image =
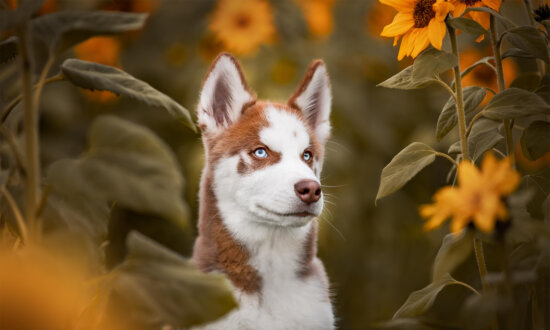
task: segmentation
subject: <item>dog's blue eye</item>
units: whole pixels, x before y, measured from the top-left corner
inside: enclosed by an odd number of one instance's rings
[[[306,162],[310,161],[312,157],[312,153],[308,151],[305,151],[303,154],[303,158]]]
[[[259,148],[255,150],[254,151],[254,155],[258,158],[265,158],[269,155],[268,154],[265,148]]]

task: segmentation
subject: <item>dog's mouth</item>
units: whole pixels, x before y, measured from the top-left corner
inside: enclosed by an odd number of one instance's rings
[[[306,217],[317,216],[317,215],[309,211],[290,212],[286,213],[278,212],[265,207],[261,205],[257,204],[257,207],[262,210],[269,213],[282,217]]]

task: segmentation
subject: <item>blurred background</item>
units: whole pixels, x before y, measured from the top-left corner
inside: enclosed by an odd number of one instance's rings
[[[447,228],[428,233],[424,232],[417,211],[419,204],[428,203],[434,190],[447,182],[448,162],[439,159],[414,179],[401,191],[374,204],[381,170],[397,152],[413,141],[422,141],[443,152],[459,138],[452,133],[439,143],[435,137],[435,123],[447,96],[444,90],[434,86],[418,91],[399,91],[380,88],[376,85],[412,63],[409,58],[397,63],[397,48],[392,46],[392,40],[379,37],[382,28],[391,22],[396,11],[373,0],[230,0],[220,3],[214,0],[47,0],[40,14],[64,10],[109,10],[151,13],[143,30],[114,37],[93,38],[78,46],[70,56],[119,67],[170,96],[185,107],[194,112],[203,78],[214,58],[222,51],[229,51],[239,58],[250,86],[257,92],[259,98],[285,102],[297,86],[311,61],[320,57],[326,62],[333,88],[333,135],[327,146],[326,160],[322,178],[328,203],[320,221],[319,254],[326,267],[332,286],[334,304],[340,329],[364,329],[391,317],[412,291],[424,287],[429,281],[431,264]],[[68,83],[47,84],[43,96],[41,114],[42,163],[44,167],[59,159],[78,156],[86,149],[88,128],[93,118],[105,114],[113,114],[150,127],[171,147],[187,180],[183,197],[189,205],[191,222],[196,223],[198,183],[203,162],[203,153],[200,137],[164,112],[107,92],[91,92],[77,89]],[[461,64],[464,68],[490,53],[488,42],[475,43],[469,36],[459,35],[463,53]],[[474,84],[496,88],[494,72],[479,66],[465,81],[466,86]],[[502,12],[518,22],[527,21],[519,0],[504,1]],[[504,64],[508,82],[512,81],[524,64],[505,59]],[[520,167],[526,171],[534,171],[545,164],[520,160]],[[183,242],[177,250],[190,256],[191,242]]]

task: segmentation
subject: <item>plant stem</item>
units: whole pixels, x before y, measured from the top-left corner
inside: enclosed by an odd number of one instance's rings
[[[478,238],[474,238],[473,240],[475,256],[479,271],[481,280],[482,288],[484,292],[487,292],[487,285],[485,281],[486,273],[487,275],[487,270],[483,249],[482,241]]]
[[[490,39],[494,55],[497,73],[497,78],[498,92],[502,92],[506,88],[504,78],[502,63],[502,57],[500,51],[500,44],[497,37],[496,33],[495,18],[493,15],[490,15]],[[510,120],[506,119],[503,120],[506,140],[507,155],[511,156],[513,162],[515,162],[513,154],[513,146],[512,129]]]
[[[479,118],[483,116],[483,112],[481,111],[480,111],[471,119],[466,131],[466,137],[468,137],[470,135],[473,125]]]
[[[18,27],[19,47],[19,59],[21,71],[22,91],[22,100],[24,115],[24,124],[26,164],[25,197],[25,218],[29,224],[30,234],[32,239],[39,239],[39,225],[35,215],[36,208],[39,197],[39,185],[40,175],[39,154],[38,117],[36,105],[33,99],[32,88],[32,62],[30,48],[28,25],[28,20]]]
[[[458,62],[457,64],[453,69],[455,80],[457,115],[459,132],[462,155],[464,160],[469,160],[468,149],[468,145],[466,135],[466,123],[464,105],[462,84],[461,77],[460,66]],[[459,57],[455,29],[449,25],[447,25],[450,37],[452,47],[452,51],[454,55],[458,58]]]
[[[458,163],[451,157],[447,154],[440,152],[436,152],[436,155],[439,156],[443,157],[450,161],[454,166],[458,168]]]
[[[20,95],[14,99],[5,109],[0,116],[0,124],[4,122],[11,112],[15,107],[22,99],[22,95]],[[64,80],[66,79],[65,76],[61,75],[56,75],[48,78],[43,81],[42,85],[44,85],[53,82]],[[33,87],[33,88],[37,88],[38,84]]]
[[[17,204],[7,189],[4,186],[0,187],[0,191],[4,196],[8,203],[16,220],[17,226],[18,227],[21,241],[24,245],[28,243],[28,231],[25,222]]]

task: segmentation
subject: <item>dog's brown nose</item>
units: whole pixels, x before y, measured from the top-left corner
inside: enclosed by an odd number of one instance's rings
[[[321,195],[321,187],[316,181],[312,180],[302,180],[294,185],[296,194],[303,202],[308,204],[316,202],[320,199]]]

